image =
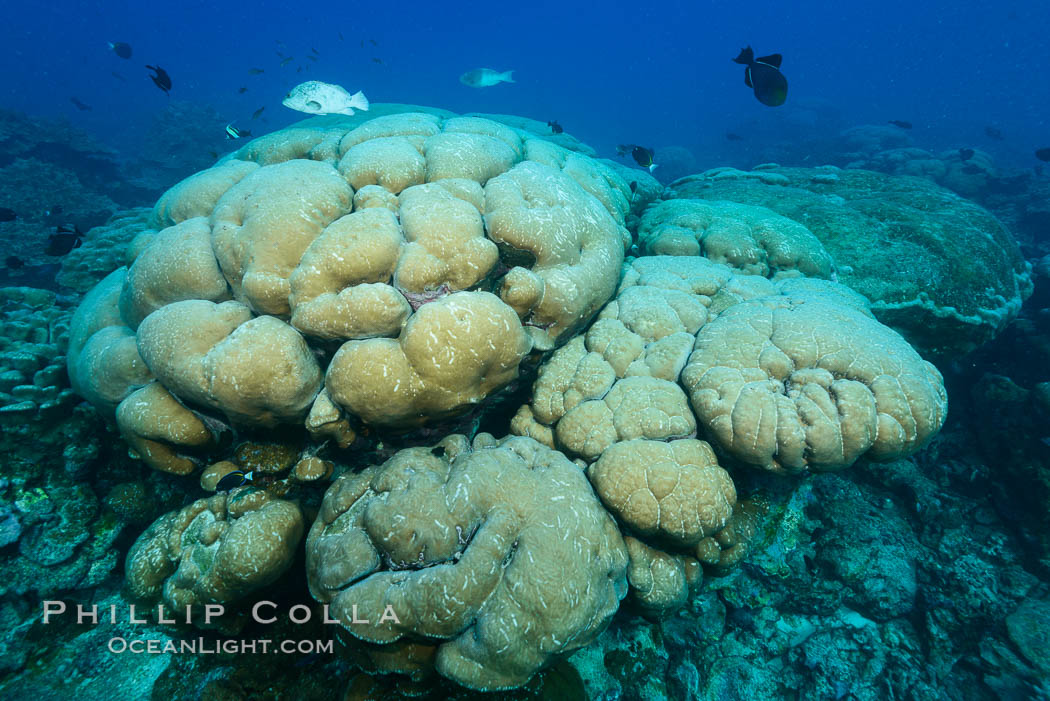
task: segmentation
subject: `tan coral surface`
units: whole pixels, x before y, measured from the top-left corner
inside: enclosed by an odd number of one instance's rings
[[[745,273],[768,277],[789,272],[828,279],[833,271],[833,261],[821,242],[804,225],[764,207],[733,202],[677,199],[660,202],[646,210],[640,221],[638,233],[639,245],[644,255],[700,255]]]
[[[390,113],[375,117],[313,119],[250,141],[208,169],[177,184],[159,199],[146,228],[129,248],[130,270],[112,274],[86,297],[74,329],[68,365],[74,388],[103,411],[111,411],[131,392],[155,378],[179,402],[250,430],[292,424],[346,447],[365,422],[404,431],[469,410],[517,378],[519,365],[530,351],[556,348],[585,326],[614,292],[630,237],[623,224],[633,205],[629,183],[611,166],[558,145],[529,129],[478,117],[457,117],[439,111]],[[321,386],[328,387],[324,401],[316,402]]]
[[[901,336],[853,306],[834,303],[834,298],[819,294],[799,294],[762,298],[732,306],[698,333],[695,348],[681,377],[699,421],[722,449],[741,461],[779,472],[821,471],[844,468],[864,455],[879,460],[895,459],[915,452],[939,430],[946,416],[947,400],[942,379],[936,368],[917,354]]]
[[[513,433],[529,436],[592,462],[614,443],[639,438],[666,440],[693,436],[698,428],[684,391],[677,383],[695,342],[695,334],[718,313],[744,299],[776,293],[776,285],[763,277],[736,273],[728,267],[703,258],[662,256],[636,259],[625,267],[618,295],[604,307],[588,330],[553,353],[540,368],[531,403],[521,407],[510,425]]]
[[[463,436],[450,436],[434,448],[403,449],[381,466],[341,477],[329,490],[307,540],[307,566],[311,592],[320,601],[329,602],[332,613],[357,638],[386,645],[426,641],[438,646],[434,662],[439,673],[468,687],[489,691],[520,686],[554,657],[587,645],[606,626],[626,592],[627,550],[613,520],[600,505],[582,472],[562,455],[527,438],[513,437],[498,441],[481,433],[471,447]],[[375,614],[371,626],[349,624],[354,607]],[[375,621],[389,606],[399,620]],[[400,665],[396,653],[389,664]]]
[[[194,624],[204,627],[206,623],[201,608],[207,604],[222,604],[232,609],[233,605],[276,580],[291,564],[305,528],[303,514],[297,504],[272,497],[262,490],[249,494],[223,493],[199,500],[180,510],[162,516],[139,537],[129,552],[125,568],[127,585],[133,597],[153,604],[162,602],[169,611],[183,612],[187,606],[192,607]]]
[[[685,439],[668,442],[637,439],[615,444],[587,469],[588,477],[605,506],[637,534],[675,543],[679,546],[691,546],[723,528],[731,516],[736,499],[736,492],[729,474],[720,467],[710,446],[701,440]]]

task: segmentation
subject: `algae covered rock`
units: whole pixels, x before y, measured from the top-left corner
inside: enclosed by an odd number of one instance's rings
[[[790,168],[763,166],[748,172],[723,167],[679,180],[672,187],[675,198],[729,201],[765,207],[806,227],[821,243],[836,263],[838,280],[869,298],[877,319],[901,331],[921,352],[942,355],[961,355],[990,340],[1018,314],[1022,303],[1032,291],[1031,274],[1013,238],[988,211],[924,179],[837,168]]]

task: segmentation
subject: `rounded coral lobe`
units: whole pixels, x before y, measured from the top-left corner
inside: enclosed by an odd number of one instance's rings
[[[798,294],[763,298],[735,305],[701,330],[682,377],[694,410],[722,449],[741,461],[779,472],[822,471],[845,468],[863,456],[887,461],[914,453],[940,430],[947,412],[947,399],[941,374],[894,331],[878,323],[865,312],[820,294]]]
[[[556,348],[586,325],[615,291],[629,235],[623,224],[632,207],[630,186],[616,167],[551,142],[524,128],[479,117],[449,117],[420,112],[297,125],[254,140],[163,194],[129,253],[129,267],[111,275],[86,297],[75,320],[68,363],[75,389],[107,413],[148,382],[158,382],[172,399],[163,408],[154,389],[150,405],[175,416],[175,403],[239,429],[256,430],[290,425],[346,443],[362,423],[402,431],[469,411],[517,377],[519,365],[530,351]],[[137,452],[158,468],[185,473],[190,467],[176,456],[206,450],[194,432],[152,429],[147,418],[133,419],[130,404],[125,412],[125,435],[139,437]]]
[[[471,447],[461,435],[444,439],[442,450],[404,449],[382,465],[340,478],[328,491],[307,541],[307,564],[310,590],[355,637],[380,646],[372,661],[386,671],[399,671],[400,645],[422,641],[437,648],[432,663],[438,673],[470,688],[490,691],[521,686],[555,656],[586,646],[605,628],[626,592],[627,549],[613,520],[601,506],[580,469],[563,456],[528,438],[513,437],[497,441],[481,433]],[[369,626],[352,625],[354,609],[381,614],[388,606],[398,618]]]

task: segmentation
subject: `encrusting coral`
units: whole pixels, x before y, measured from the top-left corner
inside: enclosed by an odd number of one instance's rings
[[[729,202],[675,199],[661,202],[648,208],[642,216],[638,230],[639,246],[643,255],[700,255],[745,273],[773,277],[778,274],[792,273],[821,278],[832,277],[833,261],[821,242],[802,224],[762,207]]]
[[[1012,236],[995,217],[981,207],[922,178],[886,175],[870,171],[833,168],[790,168],[764,164],[749,172],[722,167],[675,181],[669,195],[681,200],[730,201],[769,209],[800,224],[820,241],[835,261],[837,280],[869,298],[875,317],[898,330],[922,353],[949,356],[961,356],[993,338],[1017,315],[1033,288],[1030,270]]]

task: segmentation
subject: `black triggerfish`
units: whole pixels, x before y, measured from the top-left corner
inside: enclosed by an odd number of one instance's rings
[[[734,62],[745,65],[745,84],[753,89],[756,98],[762,103],[768,106],[779,106],[785,102],[787,94],[787,81],[779,69],[783,58],[779,53],[755,59],[753,49],[749,46],[741,50]]]
[[[170,77],[166,71],[158,66],[147,65],[146,68],[154,72],[150,77],[156,86],[167,94],[169,94],[169,92],[172,87],[172,82]]]
[[[54,256],[64,256],[74,249],[79,248],[82,244],[83,235],[78,226],[59,225],[56,229],[56,233],[49,236],[45,251],[47,255]]]

